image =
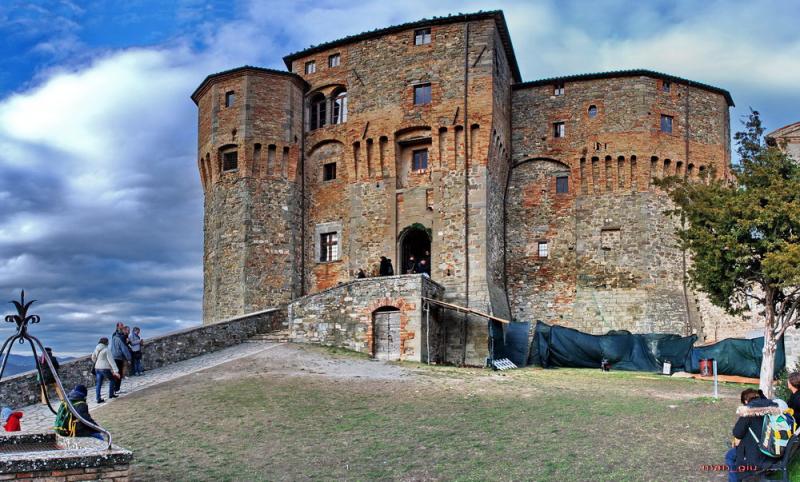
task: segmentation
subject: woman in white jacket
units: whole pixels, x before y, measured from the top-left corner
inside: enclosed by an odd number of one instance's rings
[[[92,355],[92,361],[94,362],[96,399],[97,403],[102,403],[106,400],[101,399],[101,392],[103,380],[106,379],[109,381],[109,398],[116,398],[114,391],[114,378],[118,378],[119,374],[108,344],[108,338],[101,337]]]

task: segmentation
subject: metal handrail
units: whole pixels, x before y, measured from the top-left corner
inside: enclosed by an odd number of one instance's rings
[[[69,399],[58,374],[50,358],[40,340],[28,333],[28,323],[39,323],[41,318],[37,315],[27,315],[28,308],[37,300],[29,301],[26,305],[23,290],[20,301],[10,301],[17,309],[17,315],[6,315],[5,322],[17,323],[17,331],[5,341],[0,352],[3,358],[0,368],[0,379],[1,381],[14,342],[18,341],[21,345],[27,341],[30,345],[35,360],[38,376],[38,381],[48,407],[53,414],[58,413],[52,408],[42,366],[36,351],[36,344],[40,349],[47,366],[51,373],[59,391],[58,393],[63,395],[62,401],[73,415],[86,426],[104,434],[107,439],[107,450],[112,448],[112,436],[110,432],[102,427],[83,418],[77,411]]]

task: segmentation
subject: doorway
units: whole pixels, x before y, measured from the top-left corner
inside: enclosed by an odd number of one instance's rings
[[[419,268],[418,264],[422,259],[426,259],[427,271],[430,275],[431,257],[431,237],[426,228],[420,224],[417,223],[405,229],[401,235],[400,263],[400,274],[406,274],[414,272],[419,272]],[[413,264],[410,260],[413,255],[414,260]]]
[[[391,306],[386,306],[380,308],[373,312],[373,355],[375,359],[391,361],[400,359],[400,310]]]

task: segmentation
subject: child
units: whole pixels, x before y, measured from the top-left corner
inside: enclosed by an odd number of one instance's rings
[[[13,411],[8,407],[3,407],[0,413],[0,419],[2,419],[3,427],[6,432],[12,432],[21,431],[21,425],[20,421],[23,416],[23,412],[19,411]]]

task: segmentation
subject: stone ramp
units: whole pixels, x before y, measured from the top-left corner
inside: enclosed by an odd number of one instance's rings
[[[142,376],[124,378],[122,385],[122,392],[118,394],[120,398],[148,387],[171,381],[184,376],[242,358],[248,357],[281,345],[281,344],[258,340],[248,342],[148,371]],[[19,410],[25,412],[21,423],[23,432],[33,432],[49,430],[53,427],[55,417],[46,405],[39,404],[13,408]],[[102,397],[107,401],[99,405],[95,402],[94,387],[89,387],[89,395],[87,401],[90,411],[93,415],[97,409],[102,411],[102,407],[117,400],[107,398],[108,391],[107,382],[103,386]],[[57,408],[57,398],[52,405]],[[65,390],[69,391],[72,387],[65,386]]]

